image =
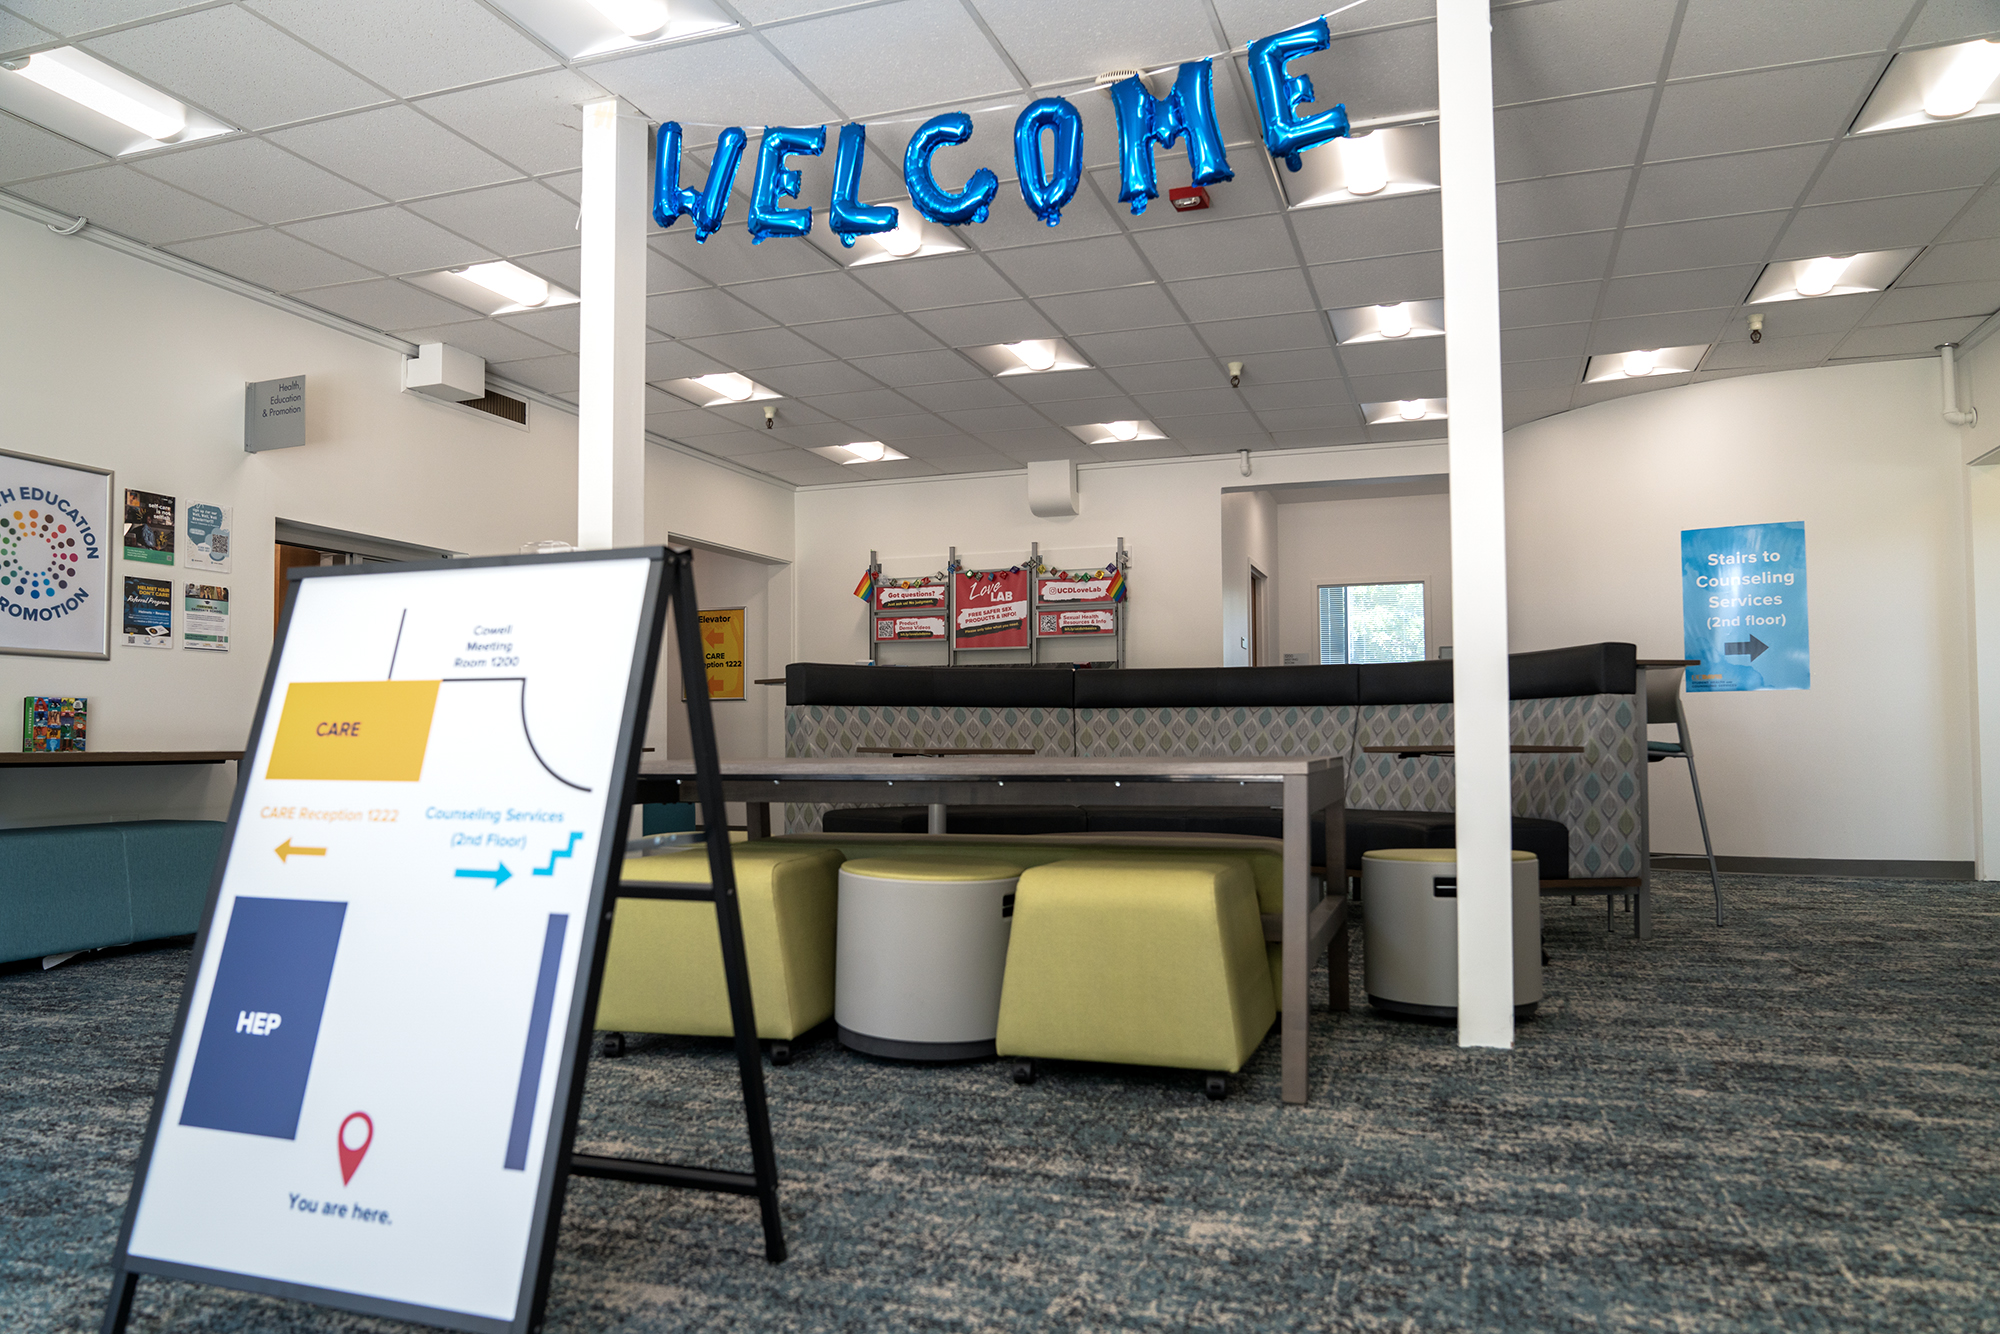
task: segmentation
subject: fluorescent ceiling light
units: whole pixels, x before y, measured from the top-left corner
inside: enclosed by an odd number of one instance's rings
[[[1388,185],[1388,169],[1385,157],[1383,132],[1379,131],[1357,136],[1347,136],[1336,140],[1341,159],[1347,193],[1357,196],[1369,196],[1380,193]]]
[[[1829,256],[1776,262],[1766,266],[1745,301],[1750,304],[1879,291],[1889,287],[1919,253],[1918,247],[1894,251],[1862,252],[1845,257]]]
[[[578,303],[578,296],[508,261],[489,261],[440,272],[407,276],[408,282],[490,316],[514,314]]]
[[[1423,398],[1362,404],[1365,417],[1369,425],[1402,425],[1446,419],[1448,415],[1446,398]]]
[[[811,452],[843,465],[903,460],[907,459],[907,455],[878,441],[860,441],[847,444],[814,448]]]
[[[1113,445],[1168,438],[1151,421],[1141,420],[1107,422],[1068,426],[1068,430],[1086,445]]]
[[[496,6],[571,60],[585,59],[732,30],[742,26],[712,0],[490,0]]]
[[[1857,135],[2000,114],[2000,43],[1982,39],[1896,54],[1855,121],[1851,132]]]
[[[1343,345],[1443,336],[1444,330],[1444,312],[1442,300],[1412,301],[1329,310],[1328,314],[1338,342]]]
[[[551,286],[547,281],[506,261],[493,261],[464,267],[453,272],[523,307],[534,308],[546,305],[551,295]]]
[[[1380,125],[1356,136],[1338,138],[1301,153],[1301,171],[1293,172],[1266,154],[1281,192],[1290,209],[1359,202],[1439,189],[1439,142],[1436,122],[1413,124],[1406,122],[1400,124]]]
[[[660,382],[658,386],[702,407],[726,407],[744,403],[778,399],[781,395],[745,376],[731,372],[723,372],[703,376]]]
[[[906,258],[914,255],[923,247],[924,239],[921,223],[915,220],[913,211],[899,211],[897,226],[889,232],[880,234],[878,242],[883,250],[896,258]]]
[[[63,47],[0,64],[0,108],[114,157],[157,148],[169,143],[185,143],[229,132],[232,128],[74,47]]]
[[[1661,377],[1691,373],[1698,369],[1710,345],[1702,344],[1637,350],[1595,355],[1589,358],[1585,370],[1585,382],[1592,383],[1638,378],[1657,379]]]
[[[962,252],[968,248],[951,229],[926,220],[907,199],[889,201],[898,211],[898,224],[892,231],[857,236],[852,247],[842,246],[837,234],[816,228],[808,236],[828,255],[844,265],[854,267]]]
[[[1085,368],[1089,363],[1062,339],[1037,339],[963,349],[965,353],[990,373],[999,376],[1034,374]]]

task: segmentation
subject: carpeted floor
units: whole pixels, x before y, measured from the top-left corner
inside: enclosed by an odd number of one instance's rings
[[[1315,1016],[1312,1105],[1281,1106],[1275,1036],[1215,1105],[1190,1074],[1069,1066],[1017,1088],[1002,1063],[940,1068],[898,1067],[819,1045],[770,1078],[792,1259],[769,1267],[750,1201],[580,1179],[570,1189],[547,1324],[548,1331],[1172,1330],[1989,1330],[2000,1328],[2000,1083],[1993,1054],[2000,999],[2000,885],[1727,876],[1731,924],[1712,926],[1705,879],[1663,873],[1655,940],[1605,933],[1601,901],[1546,900],[1549,1000],[1510,1053],[1458,1051],[1451,1029],[1374,1015]],[[0,1325],[16,1333],[96,1328],[116,1228],[189,954],[171,948],[0,976]],[[746,1167],[731,1058],[720,1044],[652,1039],[593,1067],[579,1144],[600,1151]],[[145,1278],[133,1330],[205,1332],[408,1329],[310,1307]]]

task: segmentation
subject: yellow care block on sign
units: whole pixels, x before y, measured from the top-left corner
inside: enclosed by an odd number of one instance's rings
[[[266,777],[275,780],[418,781],[421,776],[440,681],[296,682],[288,686]]]

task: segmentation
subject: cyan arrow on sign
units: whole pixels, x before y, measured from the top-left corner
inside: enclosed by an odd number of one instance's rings
[[[1723,648],[1725,656],[1748,656],[1753,662],[1770,647],[1752,634],[1746,642],[1725,642]]]
[[[471,869],[467,868],[458,869],[455,874],[459,878],[487,878],[493,880],[493,887],[497,888],[511,878],[512,874],[503,863],[499,863],[496,870]]]

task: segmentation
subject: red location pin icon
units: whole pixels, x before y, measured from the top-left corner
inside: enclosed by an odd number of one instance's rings
[[[346,1117],[341,1124],[338,1136],[339,1161],[344,1185],[350,1182],[372,1142],[373,1134],[372,1120],[365,1112],[355,1112]]]

